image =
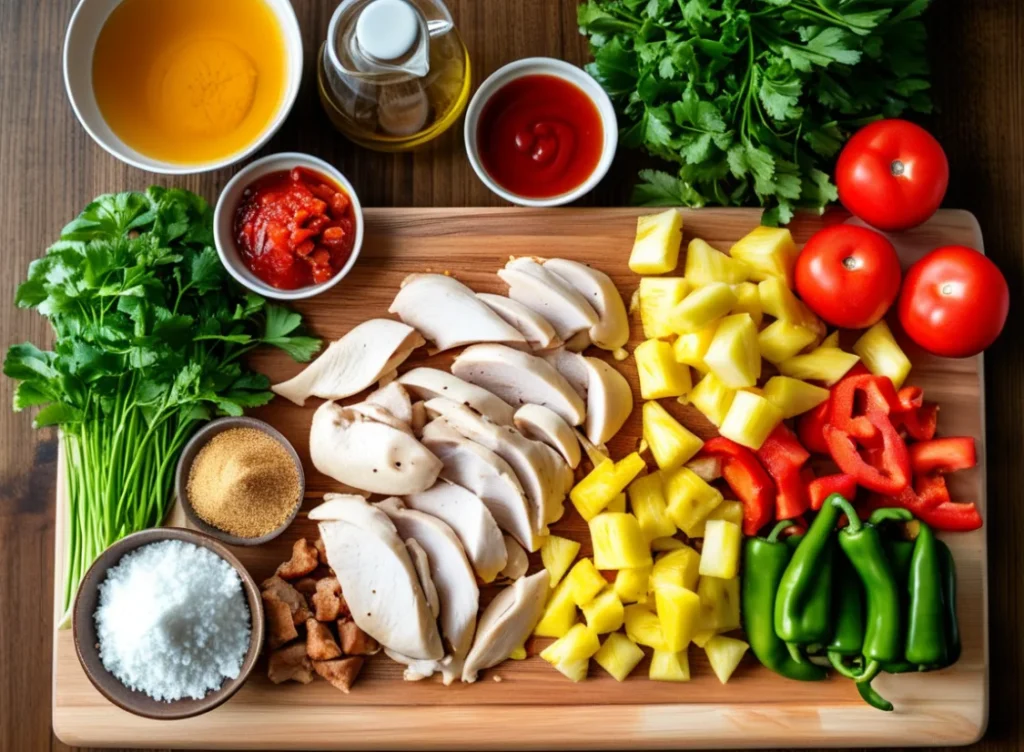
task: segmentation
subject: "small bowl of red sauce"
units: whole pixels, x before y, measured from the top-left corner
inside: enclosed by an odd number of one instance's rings
[[[348,180],[330,164],[313,156],[297,153],[280,153],[256,160],[237,173],[222,191],[215,210],[214,229],[217,251],[228,272],[245,287],[268,298],[293,300],[311,297],[330,289],[344,278],[355,264],[361,249],[364,231],[363,213],[357,195]]]
[[[496,194],[515,204],[534,207],[556,206],[572,202],[592,190],[606,174],[613,160],[618,140],[618,127],[613,105],[602,87],[585,71],[561,60],[539,57],[522,59],[500,68],[482,83],[468,106],[465,124],[465,141],[469,160],[478,177]]]

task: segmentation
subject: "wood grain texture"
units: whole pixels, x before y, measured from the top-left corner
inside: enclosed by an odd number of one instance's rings
[[[1014,301],[1006,334],[988,354],[986,370],[990,504],[987,529],[991,567],[992,713],[986,738],[973,748],[987,752],[1024,750],[1024,643],[1019,636],[1024,610],[1024,550],[1019,535],[1024,526],[1024,499],[1019,478],[1024,462],[1024,442],[1019,440],[1024,406],[1024,358],[1020,301],[1024,299],[1024,80],[1024,3],[1008,0],[936,0],[928,14],[937,114],[926,121],[942,142],[950,159],[952,181],[945,205],[972,210],[984,228],[989,254],[1007,274]],[[98,193],[170,182],[214,198],[230,171],[170,180],[122,166],[96,146],[77,124],[63,91],[60,60],[64,30],[75,0],[0,0],[0,221],[5,241],[0,262],[0,346],[22,341],[48,342],[49,329],[41,317],[12,307],[14,289],[28,265],[55,238],[60,227]],[[32,431],[30,415],[9,413],[11,382],[0,378],[0,598],[7,619],[0,635],[0,750],[69,749],[51,735],[50,681],[52,565],[56,447],[53,431]],[[330,159],[356,182],[368,206],[497,206],[501,203],[474,178],[455,132],[416,154],[380,155],[357,149],[331,131],[316,102],[309,76],[290,120],[266,150],[302,149]],[[582,64],[587,50],[575,27],[575,0],[455,0],[449,3],[469,48],[477,81],[504,63],[529,54],[551,55]],[[598,206],[626,204],[640,156],[620,154],[608,178],[584,202]],[[334,3],[330,0],[293,0],[309,51],[322,39]],[[145,748],[162,746],[160,732],[143,742]]]
[[[876,685],[900,710],[882,715],[861,703],[851,683],[834,677],[820,685],[783,681],[749,655],[728,685],[719,684],[700,649],[689,649],[693,681],[684,685],[647,681],[645,661],[625,683],[618,683],[594,665],[589,680],[573,686],[536,655],[549,641],[528,641],[529,660],[507,662],[472,685],[442,686],[438,680],[403,683],[400,666],[380,655],[370,660],[351,695],[342,695],[322,681],[308,686],[273,686],[260,666],[233,700],[201,718],[170,724],[132,718],[103,700],[84,676],[66,632],[56,634],[53,726],[63,740],[89,744],[140,743],[158,731],[172,745],[271,747],[293,737],[307,747],[331,747],[342,732],[352,747],[506,748],[581,747],[759,746],[808,740],[840,746],[853,742],[886,746],[894,738],[906,743],[969,743],[982,734],[987,718],[987,571],[984,533],[947,537],[957,559],[960,621],[965,651],[957,665],[938,674],[885,677]],[[639,210],[379,209],[368,211],[364,252],[350,277],[329,293],[297,305],[318,335],[333,341],[367,318],[383,317],[406,275],[423,271],[448,273],[479,291],[506,292],[495,273],[511,255],[555,255],[592,263],[610,275],[627,301],[639,280],[626,266]],[[940,426],[944,434],[975,436],[982,459],[977,469],[951,476],[957,497],[978,499],[984,513],[984,440],[979,359],[952,361],[931,357],[904,343],[915,365],[911,380],[942,406]],[[308,461],[309,425],[320,399],[300,407],[280,399],[252,413],[280,429],[305,460],[307,503],[287,533],[265,546],[233,550],[258,581],[271,575],[298,537],[316,538],[316,525],[306,515],[324,492],[341,490],[337,483],[316,471]],[[907,265],[939,243],[959,243],[982,248],[982,238],[971,214],[945,210],[928,224],[900,238],[901,260]],[[758,223],[757,211],[710,209],[684,212],[684,243],[697,236],[724,250]],[[290,377],[302,368],[280,352],[265,351],[252,364],[275,382]],[[587,525],[570,506],[552,532],[583,542],[582,556],[591,555]],[[641,436],[638,408],[608,447],[616,458],[635,449]],[[694,432],[708,437],[716,431],[694,408],[666,400],[661,402]],[[421,348],[399,370],[427,364],[447,367],[455,352],[429,357]],[[798,243],[834,218],[802,218],[791,226]],[[617,365],[638,394],[633,359]],[[638,317],[633,315],[630,351],[643,339]],[[534,722],[541,707],[554,717],[546,723]],[[58,486],[58,520],[65,506]],[[532,570],[540,567],[539,555],[532,556]],[[57,545],[58,572],[64,546]]]

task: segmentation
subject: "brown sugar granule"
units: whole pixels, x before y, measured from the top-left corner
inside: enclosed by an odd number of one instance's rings
[[[256,538],[271,532],[284,523],[301,500],[299,475],[291,456],[279,442],[260,430],[249,428],[233,428],[218,434],[203,447],[193,462],[187,488],[188,497],[193,509],[200,518],[212,526],[239,537]]]

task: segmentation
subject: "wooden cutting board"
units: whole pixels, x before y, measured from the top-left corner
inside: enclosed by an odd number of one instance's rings
[[[83,746],[146,746],[254,749],[285,748],[530,749],[945,745],[970,743],[984,732],[988,715],[987,541],[984,531],[947,537],[957,560],[963,656],[954,667],[937,673],[881,677],[875,685],[898,709],[887,715],[864,706],[850,682],[834,678],[816,685],[787,681],[764,669],[749,653],[727,686],[717,682],[701,649],[689,648],[693,680],[682,685],[648,681],[646,661],[621,685],[593,664],[588,681],[573,685],[536,655],[548,641],[532,640],[526,661],[511,661],[485,673],[477,684],[445,687],[438,681],[402,682],[400,668],[381,654],[370,661],[350,695],[345,696],[320,679],[309,685],[271,685],[262,662],[232,701],[205,716],[165,723],[137,718],[106,702],[87,680],[75,655],[70,630],[55,633],[52,718],[56,734],[66,743]],[[428,271],[449,273],[478,291],[506,292],[495,272],[513,255],[561,256],[590,263],[612,275],[627,302],[639,283],[626,264],[640,210],[380,209],[367,211],[367,234],[362,256],[351,276],[329,294],[296,305],[319,336],[332,341],[366,318],[383,316],[406,274]],[[940,433],[977,438],[979,467],[950,477],[955,499],[975,499],[986,513],[982,359],[943,360],[906,345],[915,367],[909,379],[941,404]],[[258,582],[270,575],[299,536],[317,537],[306,511],[337,485],[307,464],[307,500],[303,512],[287,532],[266,547],[235,549]],[[957,243],[983,248],[977,221],[966,211],[942,211],[928,224],[898,238],[900,254],[905,265],[938,245]],[[686,210],[684,242],[699,236],[724,251],[759,222],[757,210]],[[308,427],[318,399],[301,409],[281,399],[252,413],[276,426],[308,457]],[[258,355],[252,364],[277,382],[302,368],[277,351]],[[715,429],[694,409],[666,399],[663,404],[695,432],[707,438]],[[636,448],[641,432],[639,409],[609,447],[616,458]],[[590,554],[585,525],[568,503],[568,513],[552,530],[585,543],[582,555]],[[799,243],[833,218],[799,217],[791,227]],[[404,366],[450,363],[451,355],[429,357],[420,349]],[[62,572],[63,538],[58,530],[55,572]],[[616,366],[636,384],[633,358]],[[643,336],[634,316],[630,351]],[[65,497],[58,493],[58,521],[66,514]]]

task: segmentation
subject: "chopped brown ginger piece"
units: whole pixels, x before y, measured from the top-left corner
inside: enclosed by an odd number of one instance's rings
[[[336,577],[328,577],[317,581],[316,591],[312,597],[312,601],[315,611],[315,617],[318,621],[327,622],[334,621],[343,615],[347,615],[348,610],[341,592],[340,585]]]
[[[275,575],[262,583],[262,597],[265,602],[272,600],[284,603],[289,607],[294,624],[299,625],[304,624],[306,619],[310,616],[308,605],[302,594],[286,581]]]
[[[290,580],[296,579],[309,574],[315,570],[319,562],[318,552],[315,546],[311,545],[306,538],[300,538],[294,543],[290,560],[281,564],[277,569],[275,574],[283,579]]]
[[[293,587],[306,598],[307,603],[311,603],[311,599],[316,590],[317,579],[313,577],[304,577],[293,583]]]
[[[337,620],[337,626],[342,652],[347,655],[369,655],[377,653],[380,649],[379,645],[376,640],[360,629],[351,618]]]
[[[267,625],[267,639],[268,645],[272,651],[298,637],[298,632],[293,621],[292,614],[288,604],[278,600],[264,598],[263,602]]]
[[[347,694],[358,676],[364,661],[363,657],[348,657],[329,661],[313,661],[313,667],[316,672],[338,689]]]
[[[342,652],[329,628],[315,619],[311,618],[306,621],[307,637],[306,647],[308,656],[314,661],[329,661],[342,656]]]
[[[288,681],[296,681],[306,685],[312,681],[314,675],[312,663],[307,655],[305,643],[298,641],[271,652],[268,664],[268,677],[272,683],[278,684]]]

